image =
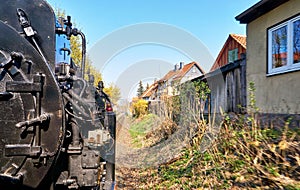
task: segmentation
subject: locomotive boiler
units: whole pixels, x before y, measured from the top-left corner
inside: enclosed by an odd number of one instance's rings
[[[109,98],[103,91],[103,83],[99,82],[97,87],[93,86],[93,77],[89,75],[90,81],[84,80],[85,72],[85,37],[83,33],[72,26],[70,16],[66,19],[56,18],[53,9],[44,0],[0,0],[0,189],[90,189],[113,189],[115,182],[115,114],[112,109]],[[75,65],[70,57],[70,39],[72,35],[82,37],[82,61],[80,66]]]

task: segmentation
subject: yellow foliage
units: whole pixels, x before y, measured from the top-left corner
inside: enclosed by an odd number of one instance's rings
[[[101,74],[92,64],[92,62],[88,56],[86,58],[85,69],[85,73],[88,73],[85,75],[85,79],[88,80],[88,76],[87,74],[93,75],[94,77],[94,84],[96,87],[99,81],[103,81],[102,75]]]
[[[78,66],[82,65],[81,64],[82,51],[81,50],[81,40],[79,36],[71,36],[70,40],[71,52],[71,56],[74,63]]]
[[[132,102],[131,107],[131,109],[133,116],[138,117],[140,117],[147,114],[148,112],[148,103],[147,101],[142,99],[138,99],[138,100]]]
[[[116,105],[118,101],[121,97],[121,93],[119,88],[113,83],[110,83],[109,86],[104,88],[104,92],[109,96],[114,105]]]

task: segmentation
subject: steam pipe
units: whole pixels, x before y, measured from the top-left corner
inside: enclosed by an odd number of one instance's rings
[[[81,97],[82,97],[84,92],[85,92],[87,85],[85,80],[84,79],[83,77],[82,79],[80,78],[76,79],[79,80],[83,83],[83,87],[79,95],[81,99]]]
[[[86,111],[81,108],[80,107],[73,99],[74,98],[69,97],[69,95],[65,93],[63,93],[63,97],[67,99],[72,105],[73,106],[78,110],[79,110],[82,115],[87,118],[91,117],[86,113],[84,112]]]
[[[82,41],[82,53],[81,68],[81,75],[84,80],[85,71],[86,51],[86,39],[84,33],[83,33],[80,31],[78,31],[78,33],[81,37]]]
[[[69,89],[67,93],[74,99],[87,107],[92,107],[87,103],[89,103],[88,99],[84,98],[82,98],[82,97],[77,95],[74,91],[75,90]]]
[[[72,129],[72,145],[74,146],[78,146],[80,143],[80,131],[78,126],[74,118],[71,118],[70,124]]]

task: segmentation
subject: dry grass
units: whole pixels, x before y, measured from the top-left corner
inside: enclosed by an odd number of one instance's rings
[[[203,122],[199,123],[198,128],[198,133],[192,140],[192,145],[181,153],[180,157],[173,160],[167,164],[161,165],[157,168],[150,168],[135,170],[131,175],[135,182],[130,189],[300,189],[300,149],[299,142],[300,136],[298,128],[293,130],[288,128],[289,121],[283,126],[277,126],[275,130],[272,126],[266,126],[262,127],[257,125],[258,122],[253,115],[245,119],[245,116],[224,117],[219,134],[208,148],[203,151],[203,145],[204,131],[207,131],[207,125]]]
[[[187,112],[181,119],[186,122],[182,126],[178,126],[168,119],[159,127],[151,132],[147,133],[142,143],[144,147],[149,147],[153,146],[179,132],[179,134],[186,134],[180,130],[188,129],[190,145],[164,163],[157,166],[138,169],[127,169],[123,168],[121,171],[125,177],[122,186],[123,189],[279,189],[300,190],[300,131],[299,127],[292,129],[288,128],[292,120],[288,119],[285,124],[281,126],[266,122],[269,126],[261,126],[256,114],[259,110],[256,106],[256,102],[254,94],[255,90],[254,84],[250,83],[250,105],[247,111],[249,115],[224,115],[221,123],[214,128],[213,122],[209,125],[206,121],[199,119],[199,114]],[[156,152],[158,156],[161,153],[160,146],[157,146]],[[174,146],[169,146],[169,150],[174,150]],[[188,119],[191,115],[194,116],[193,120]],[[187,109],[186,111],[190,111],[194,109]],[[183,105],[187,104],[180,101]],[[156,153],[152,151],[151,154]]]
[[[177,124],[171,120],[165,120],[156,128],[153,130],[148,132],[145,136],[143,140],[143,147],[149,147],[154,146],[164,140],[165,140],[175,132],[178,128]]]

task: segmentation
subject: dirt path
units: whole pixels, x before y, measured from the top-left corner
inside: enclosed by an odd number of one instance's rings
[[[130,119],[124,115],[119,115],[117,118],[117,131],[116,139],[117,137],[116,152],[116,178],[118,186],[118,189],[142,189],[138,186],[142,183],[138,180],[141,180],[141,172],[146,172],[145,169],[149,167],[157,167],[161,163],[165,163],[173,159],[178,157],[177,153],[180,153],[181,147],[184,143],[178,138],[171,138],[152,147],[144,148],[137,149],[132,146],[132,140],[131,136],[129,132],[130,125]]]
[[[128,118],[123,114],[124,115],[119,115],[117,119],[117,135],[116,133],[117,142],[116,149],[117,147],[116,156],[116,172],[117,188],[120,189],[137,189],[136,184],[138,184],[137,178],[136,175],[137,172],[133,170],[130,166],[126,166],[128,162],[131,158],[136,156],[135,154],[134,156],[132,145],[131,146],[132,139],[129,133],[130,122]]]

